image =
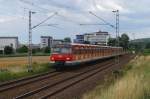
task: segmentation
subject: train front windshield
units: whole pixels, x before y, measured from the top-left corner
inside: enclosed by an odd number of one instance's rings
[[[52,53],[65,53],[63,54],[71,53],[71,47],[53,47],[52,49]]]

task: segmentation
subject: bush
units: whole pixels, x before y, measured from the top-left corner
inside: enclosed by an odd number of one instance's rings
[[[50,53],[51,52],[50,47],[46,47],[42,49],[42,52],[45,53]]]
[[[9,54],[13,54],[13,48],[9,46],[5,46],[4,51],[4,53],[8,55]]]
[[[3,54],[3,52],[4,51],[0,50],[0,54]]]
[[[66,37],[65,39],[64,37],[64,42],[72,43],[71,42],[71,38],[70,37]]]
[[[36,49],[32,49],[32,54],[35,54],[37,52]]]
[[[24,45],[16,50],[18,51],[16,52],[21,53],[27,53],[28,51],[28,47]]]

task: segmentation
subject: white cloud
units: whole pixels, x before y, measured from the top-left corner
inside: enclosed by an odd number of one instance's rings
[[[57,11],[60,16],[56,16],[51,19],[46,23],[57,23],[65,29],[60,30],[58,29],[51,29],[43,27],[37,29],[36,37],[33,37],[33,40],[37,39],[37,35],[44,35],[43,32],[50,33],[50,35],[54,36],[55,37],[61,37],[68,36],[69,31],[71,36],[76,34],[72,34],[74,33],[80,33],[92,31],[96,31],[99,29],[103,30],[104,29],[110,32],[114,32],[113,30],[108,27],[104,28],[103,29],[104,26],[89,26],[82,27],[77,24],[82,23],[100,23],[102,22],[95,17],[89,14],[88,11],[92,11],[99,16],[111,23],[115,23],[115,17],[113,13],[110,11],[118,9],[120,10],[120,18],[121,32],[138,32],[140,26],[140,32],[148,33],[150,29],[147,27],[146,29],[143,27],[150,25],[149,18],[150,6],[149,8],[150,1],[148,0],[136,1],[138,0],[84,0],[33,0],[25,0],[31,2],[32,2],[36,5],[35,6],[29,5],[31,4],[25,4],[18,1],[20,0],[0,0],[0,23],[7,23],[5,24],[0,24],[1,32],[13,32],[13,33],[18,32],[24,32],[25,28],[27,31],[28,21],[28,9],[32,9],[33,11],[37,11],[37,14],[33,15],[33,25],[48,17],[50,15],[52,15],[52,13]],[[26,23],[18,23],[21,22],[21,17],[24,17]],[[23,8],[23,7],[28,8],[25,12]],[[57,34],[62,33],[61,36]],[[20,36],[24,36],[21,33]],[[34,7],[37,5],[38,5],[38,7]],[[41,7],[45,9],[38,8]],[[148,14],[143,14],[143,13],[147,13]],[[19,31],[18,29],[19,26]],[[0,34],[3,35],[2,33]]]
[[[0,16],[0,23],[4,23],[14,21],[18,19],[19,18],[21,17],[19,16]]]

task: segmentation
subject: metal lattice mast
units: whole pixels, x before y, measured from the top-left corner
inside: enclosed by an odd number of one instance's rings
[[[120,30],[119,27],[120,29],[119,24],[119,10],[117,10],[116,15],[116,23],[117,31],[118,43],[118,48],[119,46],[119,41],[120,43],[119,38],[120,37],[119,30]]]
[[[119,47],[121,45],[119,44],[120,42],[119,38],[120,34],[119,35],[120,30],[119,27],[120,29],[119,24],[120,26],[119,20],[120,22],[119,17],[119,10],[114,10],[116,11],[112,11],[115,13],[116,21],[116,46]],[[119,56],[117,56],[116,59],[116,63],[119,64]],[[117,51],[116,54],[119,54],[119,51]]]
[[[28,48],[28,72],[31,72],[32,70],[32,30],[31,17],[32,12],[30,10],[29,12],[29,35]]]
[[[32,64],[32,30],[38,27],[42,24],[44,23],[57,14],[57,12],[55,12],[55,13],[44,20],[42,21],[38,24],[32,27],[32,14],[37,13],[35,12],[29,11],[29,35],[28,48],[28,72],[32,72],[33,71]],[[48,24],[48,26],[53,26],[53,24]]]

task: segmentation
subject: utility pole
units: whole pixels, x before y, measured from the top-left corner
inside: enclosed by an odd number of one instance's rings
[[[96,17],[105,23],[106,24],[79,24],[82,25],[107,25],[113,28],[114,30],[115,28],[116,34],[116,45],[115,43],[116,47],[119,47],[119,41],[120,43],[119,38],[119,31],[120,33],[119,24],[120,26],[119,17],[119,10],[115,10],[111,12],[115,13],[115,17],[116,25],[117,26],[113,25],[102,18],[98,16],[94,13],[90,11],[89,13]],[[116,60],[115,60],[118,65],[119,62],[119,56],[116,56]],[[117,51],[116,54],[119,54],[119,51]]]
[[[36,12],[29,11],[29,35],[28,48],[28,72],[32,72],[33,71],[32,64],[32,30],[38,27],[42,24],[44,23],[57,14],[57,12],[55,12],[55,13],[44,20],[42,21],[38,24],[32,27],[32,14],[35,14]],[[46,26],[52,26],[56,24],[54,24],[49,24]]]
[[[31,17],[33,13],[34,13],[36,12],[29,11],[29,35],[28,48],[28,72],[32,72],[32,22],[31,19],[32,21]]]
[[[113,25],[102,18],[98,16],[94,13],[90,11],[89,12],[90,14],[96,17],[100,20],[104,22],[103,24],[98,24],[100,23],[96,24],[80,24],[81,26],[86,25],[104,25],[109,26],[114,29],[116,29],[115,25]],[[105,44],[107,45],[107,38]]]
[[[116,46],[119,47],[120,39],[119,41],[120,32],[119,34],[120,30],[119,28],[121,27],[119,27],[120,23],[119,20],[120,22],[119,17],[119,10],[115,10],[111,12],[115,13],[116,23],[116,27],[115,25],[116,29]],[[116,63],[119,64],[119,56],[117,56],[116,59]],[[119,54],[119,50],[118,52],[115,54]]]

